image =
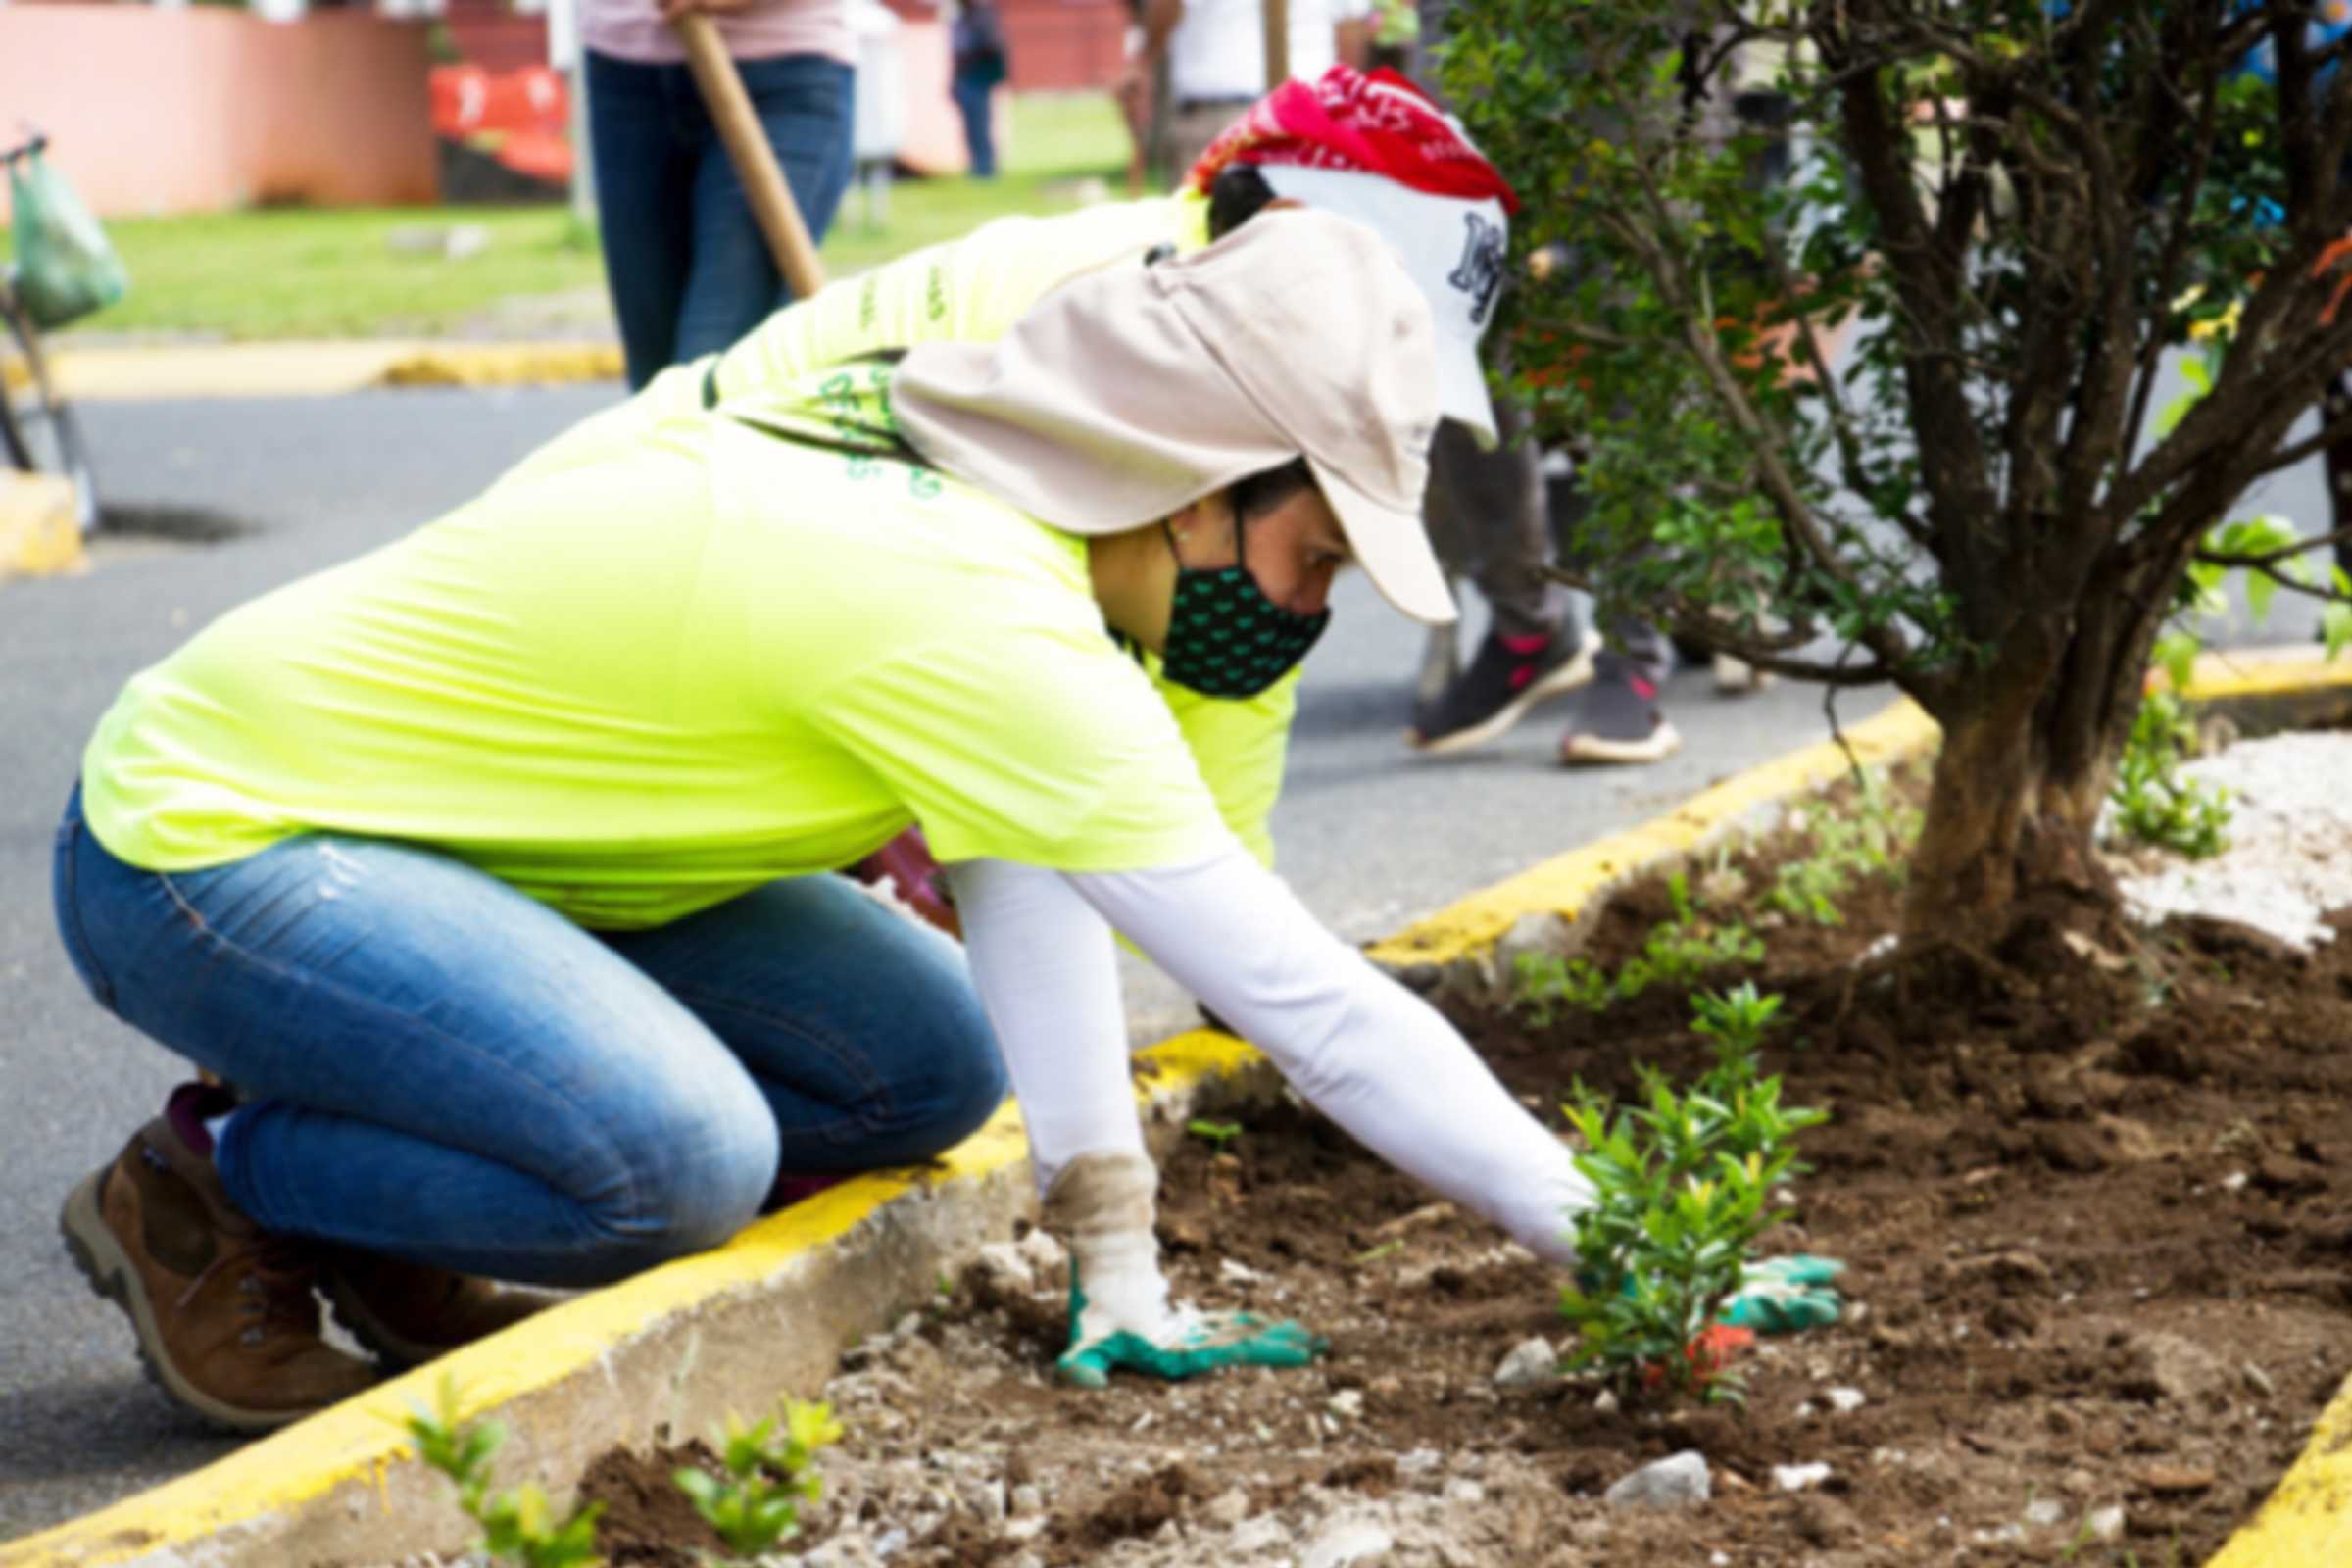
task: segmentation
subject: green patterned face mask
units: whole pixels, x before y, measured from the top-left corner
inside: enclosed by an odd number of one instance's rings
[[[1172,611],[1162,656],[1162,673],[1169,681],[1213,698],[1242,699],[1258,695],[1298,665],[1321,635],[1332,616],[1328,609],[1306,615],[1283,609],[1267,598],[1244,564],[1213,569],[1186,567],[1179,557]]]

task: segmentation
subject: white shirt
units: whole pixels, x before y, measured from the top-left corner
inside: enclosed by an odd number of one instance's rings
[[[1182,18],[1169,35],[1167,56],[1172,98],[1177,109],[1194,100],[1255,99],[1266,90],[1261,0],[1187,0]],[[1293,0],[1289,8],[1289,68],[1292,77],[1313,80],[1337,61],[1335,25],[1367,15],[1371,0]]]
[[[729,54],[738,61],[816,54],[855,66],[858,52],[848,0],[758,0],[749,10],[714,19]],[[610,57],[641,64],[676,64],[686,55],[673,30],[662,21],[656,0],[576,0],[577,24],[583,46]]]

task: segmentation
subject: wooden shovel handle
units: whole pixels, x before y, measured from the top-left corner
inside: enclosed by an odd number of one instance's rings
[[[765,134],[756,117],[740,75],[710,17],[699,12],[686,12],[671,23],[686,52],[689,68],[748,197],[754,216],[784,278],[797,298],[809,299],[825,285],[818,254]]]
[[[1287,80],[1290,74],[1289,50],[1288,0],[1262,0],[1262,34],[1266,82],[1265,90],[1270,92]]]

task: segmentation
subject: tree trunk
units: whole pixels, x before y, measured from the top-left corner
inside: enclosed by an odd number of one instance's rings
[[[2082,930],[2104,924],[2119,907],[2117,890],[2093,853],[2093,839],[2109,767],[2109,749],[2086,737],[2056,738],[2041,731],[2052,717],[2081,710],[2047,703],[1985,701],[1942,719],[1944,732],[1920,838],[1910,864],[1903,919],[1903,946],[1916,953],[1950,947],[1982,956],[1993,955],[2028,930]]]

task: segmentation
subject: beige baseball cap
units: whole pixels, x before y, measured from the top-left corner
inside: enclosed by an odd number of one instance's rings
[[[892,407],[904,437],[931,464],[1067,532],[1099,536],[1156,521],[1242,478],[1304,456],[1358,563],[1384,597],[1409,618],[1439,625],[1458,613],[1420,518],[1430,446],[1440,412],[1432,307],[1388,244],[1366,225],[1326,211],[1289,209],[1265,212],[1207,249],[1151,265],[1119,264],[1077,278],[1032,305],[1002,340],[988,344],[924,343],[908,351],[892,378]]]

